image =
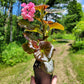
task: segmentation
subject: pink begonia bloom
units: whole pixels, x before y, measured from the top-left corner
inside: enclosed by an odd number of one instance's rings
[[[35,7],[31,8],[31,12],[34,13],[35,13],[35,8],[33,8]]]
[[[33,21],[34,19],[28,14],[25,16],[27,17],[29,21]]]
[[[22,16],[26,16],[24,15],[27,13],[23,12],[21,14]]]
[[[33,19],[35,11],[35,10],[34,6],[35,7],[34,3],[30,2],[29,4],[24,3],[20,5],[25,8],[22,8],[21,13],[22,11],[21,15],[22,15],[24,19],[28,19],[29,21],[33,21],[35,19]]]
[[[31,2],[28,4],[26,5],[30,7],[32,7],[30,8],[35,7],[35,4]]]
[[[29,10],[29,6],[26,5],[24,8]]]
[[[32,17],[36,16],[31,12],[27,13]]]
[[[29,11],[30,10],[35,7],[34,3],[30,2],[29,4],[26,5],[29,7]]]
[[[24,8],[22,8],[21,12],[25,12],[28,11]]]
[[[26,19],[26,15],[25,17],[26,13],[24,12],[22,12],[21,15],[22,15],[24,19]]]
[[[26,3],[21,4],[22,7],[25,7],[26,5]]]

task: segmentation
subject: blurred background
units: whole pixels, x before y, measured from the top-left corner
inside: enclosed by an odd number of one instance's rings
[[[22,47],[21,47],[23,43],[27,42],[26,41],[22,34],[24,30],[18,26],[18,19],[21,14],[21,8],[22,10],[21,3],[27,3],[32,2],[36,4],[34,5],[38,5],[45,4],[50,5],[49,9],[57,9],[57,11],[63,11],[59,13],[48,13],[44,19],[54,21],[52,22],[57,22],[63,25],[64,27],[64,31],[60,30],[53,29],[50,34],[50,37],[48,37],[48,41],[52,42],[52,43],[55,47],[57,51],[54,53],[56,53],[56,57],[54,54],[56,69],[55,67],[54,75],[55,73],[58,77],[58,84],[84,84],[84,1],[82,0],[0,0],[0,84],[29,84],[30,78],[32,74],[33,76],[33,71],[32,67],[34,62],[34,58],[33,55],[30,55],[23,51]],[[39,38],[39,35],[36,33],[33,34],[37,36],[34,38]],[[34,23],[36,21],[35,19]],[[69,43],[70,45],[70,46],[68,45]]]

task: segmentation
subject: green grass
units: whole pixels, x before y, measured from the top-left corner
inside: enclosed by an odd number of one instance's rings
[[[54,46],[55,45],[60,43],[65,44],[63,43],[67,43],[71,40],[75,40],[75,36],[72,34],[60,33],[55,34],[57,33],[53,33],[53,35],[52,35],[49,37],[48,37],[47,41],[51,42]]]
[[[75,38],[74,34],[70,33],[69,34],[67,33],[56,33],[58,34],[54,33],[52,34],[54,35],[49,36],[53,39],[66,39],[75,40]]]
[[[25,81],[30,82],[30,78],[32,74],[33,76],[33,63],[35,62],[30,59],[29,61],[25,62],[19,63],[13,66],[12,67],[7,65],[8,66],[0,64],[0,84],[7,84],[5,83],[10,84],[20,84],[22,81],[23,83],[25,78]],[[31,55],[30,54],[30,56],[31,56]],[[33,57],[32,56],[32,58],[33,58]],[[31,63],[31,61],[32,61],[32,62]],[[25,84],[25,83],[24,82],[24,84]],[[29,83],[28,82],[28,84],[29,84]]]
[[[34,61],[31,60],[35,58],[34,57],[33,54],[28,54],[25,52],[24,51],[21,46],[22,45],[19,45],[15,42],[13,42],[8,45],[6,47],[2,53],[1,55],[0,53],[0,58],[4,59],[2,61],[1,59],[0,68],[0,84],[20,84],[21,82],[25,82],[26,81],[27,83],[28,84],[29,84],[30,80],[26,80],[28,79],[30,79],[30,78],[33,73],[33,67]],[[13,63],[14,63],[12,67],[11,64]],[[9,61],[12,60],[12,63]],[[23,83],[25,84],[26,84],[26,83]],[[17,61],[19,62],[16,62]]]
[[[77,75],[78,73],[77,78],[80,82],[80,84],[84,84],[84,50],[79,50],[78,52],[74,53],[70,53],[70,56],[69,54],[72,64],[73,62],[73,68],[77,73]]]

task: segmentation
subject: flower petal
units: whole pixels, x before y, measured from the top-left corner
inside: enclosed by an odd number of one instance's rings
[[[22,3],[21,6],[24,7],[26,6],[26,3]]]

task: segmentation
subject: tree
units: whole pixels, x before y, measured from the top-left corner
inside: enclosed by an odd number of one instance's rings
[[[83,13],[83,17],[82,15],[81,21],[84,21],[84,11]]]
[[[52,9],[57,9],[57,11],[63,12],[63,11],[67,6],[70,0],[50,0],[46,3],[51,6],[49,7],[51,8],[52,6]],[[53,18],[55,21],[56,22],[57,20],[58,22],[61,17],[62,17],[62,13],[58,13],[60,12],[52,14]]]
[[[10,42],[12,42],[12,7],[13,3],[12,0],[10,0],[10,7],[9,5],[10,9]]]
[[[56,5],[59,4],[68,4],[70,0],[50,0],[47,2],[48,6],[49,4],[51,8],[52,7],[56,4]],[[64,7],[65,7],[65,6],[64,5]]]
[[[80,3],[79,3],[75,0],[71,1],[70,1],[67,7],[68,11],[67,17],[65,21],[67,28],[68,31],[71,32],[72,32],[72,30],[76,25],[77,22],[80,21],[83,13],[82,11],[82,7]]]
[[[77,15],[75,14],[71,15],[68,15],[63,18],[64,21],[64,25],[66,29],[68,32],[72,32],[72,30],[77,23],[76,21]]]
[[[7,35],[6,37],[7,34],[8,36],[7,32],[9,32],[9,30],[7,30],[8,22],[9,22],[10,27],[9,25],[10,32],[10,34],[9,39],[10,37],[9,41],[12,42],[13,40],[13,30],[12,23],[13,25],[12,21],[13,22],[12,16],[13,18],[13,13],[12,12],[13,8],[13,4],[17,1],[19,0],[1,0],[0,3],[0,4],[3,9],[3,11],[4,11],[5,8],[5,12],[3,12],[3,13],[4,18],[5,16],[7,17],[5,18],[4,19],[4,28],[3,26],[5,37],[5,42],[6,40]],[[26,1],[27,1],[28,0],[26,0]]]
[[[82,16],[83,11],[82,13],[82,7],[80,3],[76,3],[78,2],[75,0],[74,0],[72,1],[68,4],[67,10],[68,8],[68,15],[71,15],[76,14],[77,16],[77,21],[80,21],[80,19]]]
[[[84,21],[79,21],[76,25],[73,30],[74,35],[75,33],[76,39],[77,40],[84,40]]]
[[[77,20],[80,21],[82,16],[83,16],[82,5],[79,3],[77,3],[77,13],[78,17]]]
[[[3,8],[3,11],[5,7],[5,13],[4,13],[6,16],[6,10],[8,7],[8,0],[3,1],[5,0],[1,0],[0,3],[0,4]]]

